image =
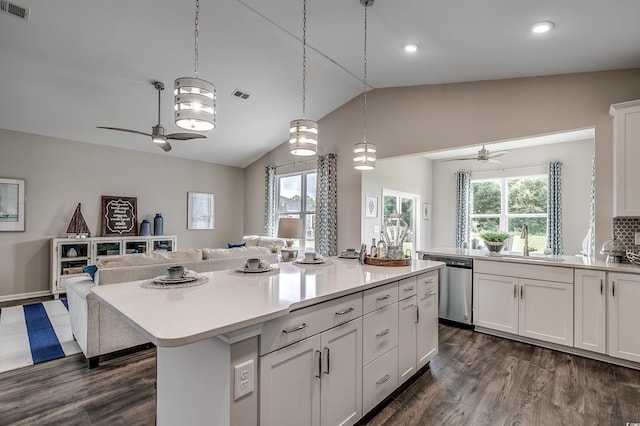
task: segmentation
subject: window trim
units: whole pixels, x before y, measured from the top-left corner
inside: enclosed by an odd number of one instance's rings
[[[297,217],[302,219],[303,225],[303,231],[307,230],[307,215],[315,215],[317,210],[308,210],[307,205],[307,175],[316,173],[316,183],[317,181],[317,169],[309,169],[300,171],[278,174],[276,174],[276,198],[277,202],[275,214],[276,236],[280,217]],[[293,176],[300,176],[301,182],[301,195],[300,210],[281,212],[280,209],[280,198],[281,178],[291,177]],[[307,239],[304,231],[301,239],[293,241],[300,242],[300,246],[294,245],[293,247],[299,250],[305,250],[311,246],[307,246],[307,241],[315,241],[315,235],[313,240]]]

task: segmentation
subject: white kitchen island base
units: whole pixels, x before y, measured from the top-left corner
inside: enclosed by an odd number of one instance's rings
[[[157,425],[217,425],[224,426],[230,424],[230,377],[229,373],[230,357],[230,345],[216,336],[200,341],[179,347],[157,347]]]

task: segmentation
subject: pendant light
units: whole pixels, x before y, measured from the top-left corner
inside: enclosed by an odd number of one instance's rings
[[[303,0],[303,51],[302,74],[302,118],[291,121],[289,133],[289,150],[291,154],[298,156],[308,156],[315,155],[317,152],[318,126],[316,122],[305,118],[306,116],[306,0]]]
[[[360,0],[360,2],[364,7],[364,64],[363,87],[363,142],[355,144],[353,151],[353,165],[356,170],[371,170],[375,168],[376,152],[376,148],[375,144],[367,143],[366,136],[367,97],[367,87],[366,83],[367,79],[367,7],[372,6],[375,0]]]
[[[174,114],[175,124],[184,129],[198,131],[207,131],[216,128],[216,90],[213,84],[205,80],[198,78],[198,50],[199,16],[199,0],[196,0],[195,25],[195,29],[194,33],[195,39],[194,77],[184,77],[176,79],[174,83],[174,95],[175,109]]]

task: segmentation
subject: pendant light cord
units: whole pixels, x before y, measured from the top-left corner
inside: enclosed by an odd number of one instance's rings
[[[307,21],[306,14],[306,6],[307,2],[304,0],[303,3],[303,57],[302,66],[303,70],[302,77],[302,118],[305,119],[306,117],[306,25]]]
[[[198,70],[199,62],[198,47],[199,25],[199,0],[196,0],[196,8],[194,24],[195,26],[194,35],[195,39],[194,48],[194,69],[195,77],[198,78]]]
[[[363,141],[366,145],[366,132],[367,110],[367,87],[366,83],[367,79],[367,10],[368,4],[364,4],[364,53],[363,51],[364,59],[363,87],[364,96],[363,109]]]

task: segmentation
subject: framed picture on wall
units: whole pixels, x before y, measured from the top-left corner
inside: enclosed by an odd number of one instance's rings
[[[430,220],[431,218],[431,204],[429,203],[423,203],[423,220]]]
[[[24,189],[25,181],[21,179],[16,179],[0,178],[0,231],[25,231],[24,196]]]
[[[101,196],[102,212],[102,236],[138,236],[137,209],[137,197],[113,196]]]
[[[374,218],[378,216],[378,197],[368,196],[366,198],[365,213],[365,217]]]
[[[188,220],[187,229],[194,230],[207,230],[214,229],[215,203],[214,194],[194,192],[188,192],[188,210],[187,214]]]

